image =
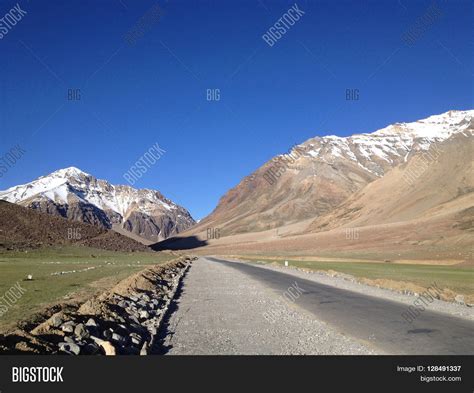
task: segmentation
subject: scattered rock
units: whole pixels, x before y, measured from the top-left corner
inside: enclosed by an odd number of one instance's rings
[[[80,323],[75,327],[74,332],[77,337],[82,340],[88,338],[90,335],[84,324]]]
[[[130,337],[132,343],[137,346],[140,346],[142,342],[142,337],[137,333],[130,333],[129,337]]]
[[[116,348],[115,348],[113,344],[108,341],[106,341],[94,336],[90,336],[91,340],[96,344],[104,350],[105,355],[109,356],[113,356],[117,354]]]
[[[86,322],[86,326],[91,326],[96,327],[98,326],[96,322],[93,318],[91,318]]]
[[[69,321],[64,323],[61,325],[61,330],[66,333],[73,333],[76,325],[73,321]]]
[[[70,354],[79,355],[80,351],[81,351],[80,347],[76,344],[67,342],[63,342],[59,343],[59,350]]]
[[[125,323],[125,319],[120,315],[114,312],[112,314],[114,320],[115,320],[121,323]]]
[[[124,337],[117,333],[113,333],[112,336],[112,341],[113,341],[120,344],[124,344],[126,341],[125,337]]]
[[[49,320],[49,324],[53,327],[58,328],[64,322],[63,319],[59,313],[55,313]]]
[[[113,344],[107,341],[102,341],[99,345],[101,346],[104,351],[106,356],[114,356],[117,354],[116,349]]]
[[[99,345],[100,345],[100,342],[101,344],[104,340],[100,338],[93,335],[91,335],[90,338],[93,342]]]
[[[126,308],[130,306],[130,302],[129,302],[125,300],[120,300],[122,301],[118,302],[118,306],[122,308]]]

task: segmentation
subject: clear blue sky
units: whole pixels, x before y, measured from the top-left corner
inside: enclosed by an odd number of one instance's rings
[[[400,38],[430,6],[431,1],[298,1],[298,6],[306,14],[271,48],[260,38],[294,2],[261,0],[209,1],[160,1],[163,16],[131,47],[122,37],[156,2],[131,0],[89,1],[23,1],[18,3],[28,13],[0,42],[0,105],[1,155],[20,142],[28,152],[0,181],[0,190],[24,182],[66,166],[74,166],[113,183],[125,183],[121,175],[156,141],[167,153],[136,183],[137,187],[158,189],[166,196],[189,209],[195,218],[201,218],[211,212],[223,194],[268,159],[311,137],[332,134],[344,136],[360,132],[369,132],[398,121],[411,121],[451,109],[473,108],[473,18],[472,1],[438,1],[442,16],[426,28],[414,46],[407,46]],[[207,88],[220,88],[221,101],[207,102]],[[360,89],[360,101],[346,101],[345,92],[349,88]],[[67,89],[81,88],[81,101],[67,101]],[[4,14],[18,2],[0,0],[0,15]]]

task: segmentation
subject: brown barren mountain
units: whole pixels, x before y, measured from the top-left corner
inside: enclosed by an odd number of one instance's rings
[[[221,236],[227,236],[243,233],[263,231],[285,226],[327,214],[372,182],[383,177],[394,168],[407,163],[414,156],[442,143],[454,135],[462,133],[472,126],[474,111],[451,111],[411,123],[398,123],[369,134],[359,134],[344,138],[335,136],[319,137],[313,138],[291,149],[288,154],[279,155],[266,163],[224,195],[215,210],[191,230],[184,233],[196,234],[210,228],[219,228]]]
[[[53,216],[23,207],[15,204],[0,200],[0,249],[13,250],[24,250],[46,246],[65,245],[72,245],[85,246],[115,251],[151,251],[148,247],[136,241],[112,231],[81,222],[72,222],[64,218]]]
[[[273,185],[268,182],[268,168],[276,165],[271,160],[226,194],[211,215],[181,236],[195,237],[195,243],[207,242],[202,252],[220,254],[248,253],[252,254],[330,256],[402,260],[407,259],[421,259],[471,261],[474,241],[473,111],[451,111],[412,123],[395,124],[372,134],[355,135],[349,138],[327,137],[313,139],[299,146],[299,154],[292,153],[293,159],[278,176],[271,178]],[[208,238],[207,229],[219,229],[220,238]],[[179,241],[172,241],[173,248],[179,248]]]
[[[394,223],[419,219],[452,219],[457,227],[463,227],[462,223],[474,208],[474,173],[473,169],[474,149],[474,138],[472,129],[461,134],[457,134],[442,143],[433,146],[426,152],[415,155],[408,162],[401,165],[388,172],[385,176],[369,184],[331,212],[313,221],[309,228],[313,233],[338,227],[358,227],[381,224]]]

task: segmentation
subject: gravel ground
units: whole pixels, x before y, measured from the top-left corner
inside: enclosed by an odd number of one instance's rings
[[[296,268],[271,265],[257,264],[261,268],[282,272],[316,282],[376,297],[400,302],[411,306],[417,298],[416,295],[404,294],[388,289],[372,286],[357,282],[355,279],[345,279],[341,277],[333,276],[320,272],[313,272]],[[470,320],[474,320],[474,308],[464,305],[435,299],[432,303],[425,307],[430,310],[444,313]],[[237,261],[232,259],[227,259],[230,260]]]
[[[347,354],[380,354],[380,351],[370,347],[368,343],[358,341],[342,334],[323,322],[316,320],[312,314],[295,305],[281,302],[277,294],[258,281],[230,267],[201,258],[191,266],[183,284],[183,292],[176,302],[178,308],[170,317],[167,335],[163,344],[169,349],[167,353],[172,355],[237,354],[245,355],[308,354],[316,355]],[[277,320],[266,317],[271,310],[279,310]],[[282,313],[282,307],[286,308]]]

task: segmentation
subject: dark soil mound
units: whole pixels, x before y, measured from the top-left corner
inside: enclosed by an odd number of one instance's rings
[[[0,201],[0,249],[19,250],[58,245],[80,245],[115,251],[151,251],[148,247],[136,241],[115,232],[84,223],[73,221],[43,213],[4,201]]]

